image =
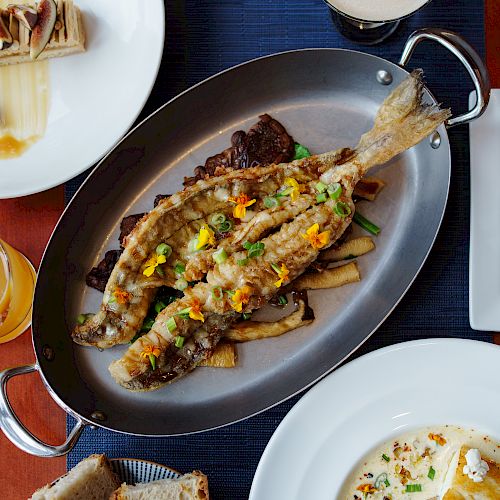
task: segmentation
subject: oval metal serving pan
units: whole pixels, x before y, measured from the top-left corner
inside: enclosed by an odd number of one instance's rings
[[[41,264],[33,309],[34,346],[43,377],[57,399],[74,414],[111,430],[148,435],[168,435],[200,431],[237,421],[277,404],[313,383],[340,363],[374,331],[397,304],[417,274],[434,242],[446,204],[450,173],[450,151],[445,127],[440,127],[441,147],[432,149],[427,139],[377,172],[388,184],[374,204],[365,203],[361,211],[384,229],[376,240],[377,250],[358,259],[363,281],[337,289],[310,292],[310,302],[317,316],[312,325],[274,339],[261,340],[238,346],[239,363],[236,369],[201,368],[172,385],[151,393],[130,393],[113,382],[106,367],[126,349],[126,345],[103,351],[74,345],[69,337],[77,314],[96,310],[102,294],[85,286],[85,275],[109,248],[118,248],[119,222],[124,215],[151,210],[155,194],[173,192],[181,188],[182,178],[208,157],[226,148],[234,131],[247,128],[264,112],[281,121],[293,137],[316,153],[354,144],[370,128],[376,111],[389,92],[409,74],[403,69],[383,59],[352,51],[333,49],[314,49],[284,53],[252,61],[222,73],[185,92],[153,114],[123,140],[93,172],[69,204],[52,237]],[[378,70],[386,70],[393,75],[393,83],[386,87],[376,80]],[[55,357],[50,362],[41,354],[44,347],[52,347]],[[90,416],[97,410],[103,413],[99,421]]]

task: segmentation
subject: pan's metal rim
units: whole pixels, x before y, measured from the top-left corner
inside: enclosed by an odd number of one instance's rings
[[[353,349],[321,375],[304,386],[286,397],[266,407],[238,419],[228,421],[222,424],[192,431],[166,434],[149,433],[137,433],[116,429],[110,426],[106,426],[104,422],[91,421],[67,405],[59,396],[56,391],[49,383],[45,377],[43,370],[39,362],[35,341],[35,335],[34,328],[32,328],[32,343],[35,355],[36,363],[43,384],[56,403],[73,418],[81,420],[87,425],[100,428],[121,434],[145,437],[163,437],[191,435],[218,429],[246,420],[272,408],[290,399],[314,385],[332,372],[365,343],[385,321],[404,297],[423,267],[433,247],[442,224],[447,205],[451,178],[451,152],[448,139],[448,180],[446,188],[446,197],[435,234],[430,245],[413,277],[398,299],[372,331]],[[371,59],[377,59],[385,65],[389,64],[398,70],[410,74],[406,68],[381,57],[355,50],[339,48],[301,48],[267,55],[252,59],[226,69],[201,81],[185,90],[171,99],[154,111],[134,127],[101,159],[78,189],[60,216],[51,234],[41,259],[39,269],[42,267],[46,254],[53,243],[54,236],[60,223],[74,200],[82,189],[90,181],[94,174],[114,151],[131,135],[154,116],[166,107],[191,91],[224,74],[243,66],[252,64],[265,59],[269,59],[299,52],[313,52],[317,51],[332,52],[348,52],[361,55]],[[33,309],[34,313],[37,303],[38,282],[34,292]],[[440,127],[447,140],[448,136],[445,126]],[[431,92],[425,87],[435,102],[437,101]]]

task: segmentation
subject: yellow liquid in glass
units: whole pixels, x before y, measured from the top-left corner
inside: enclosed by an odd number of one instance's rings
[[[31,322],[32,299],[36,280],[36,273],[30,262],[19,252],[2,240],[0,238],[0,251],[3,250],[0,254],[0,343],[6,342],[15,338],[25,331],[29,326]]]

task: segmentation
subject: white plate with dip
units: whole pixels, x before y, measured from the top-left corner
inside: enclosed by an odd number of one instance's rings
[[[500,348],[494,345],[475,341],[452,339],[429,339],[398,344],[367,354],[338,369],[308,392],[290,411],[273,435],[264,452],[257,469],[250,493],[250,500],[301,499],[308,498],[331,500],[338,498],[343,485],[361,459],[389,439],[423,427],[451,424],[473,429],[498,441],[500,436],[500,383]]]
[[[42,191],[62,183],[86,170],[109,151],[129,129],[142,109],[154,84],[161,60],[163,50],[165,26],[164,15],[164,4],[162,0],[75,0],[83,15],[86,37],[86,52],[49,60],[50,100],[46,133],[19,157],[0,160],[0,198],[18,197]]]

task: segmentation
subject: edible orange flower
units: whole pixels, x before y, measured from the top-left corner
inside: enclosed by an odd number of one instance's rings
[[[160,348],[158,346],[154,345],[145,345],[140,355],[143,358],[149,358],[149,360],[153,370],[155,370],[156,366],[156,360],[160,354],[161,352]]]
[[[277,288],[281,287],[284,281],[288,280],[289,272],[289,271],[284,263],[282,263],[280,267],[274,264],[272,266],[273,270],[278,274],[279,280],[274,283],[274,284]]]
[[[230,202],[236,204],[236,206],[233,211],[233,215],[235,218],[242,219],[246,216],[246,208],[256,203],[256,199],[250,199],[248,195],[244,193],[240,193],[240,195],[236,197],[229,197],[228,200]]]
[[[289,177],[285,179],[285,185],[290,187],[290,190],[287,190],[290,197],[292,201],[294,201],[299,197],[300,193],[304,191],[305,187],[301,185],[293,178]]]
[[[429,433],[428,437],[429,439],[434,441],[441,446],[443,446],[445,445],[447,441],[446,440],[441,434],[437,434]]]
[[[200,250],[207,245],[215,245],[216,241],[215,239],[214,232],[210,227],[203,225],[200,229],[198,236],[198,241],[196,246],[196,250]]]
[[[189,317],[192,319],[199,321],[204,322],[204,316],[202,312],[201,311],[201,305],[200,301],[196,298],[194,298],[190,303]]]
[[[363,484],[359,485],[356,489],[366,494],[372,494],[378,490],[371,484],[367,483],[368,484]]]
[[[233,304],[232,305],[233,309],[240,313],[242,312],[243,305],[248,304],[252,290],[251,287],[245,285],[240,289],[236,289],[232,297]]]
[[[165,255],[156,255],[155,253],[155,255],[146,261],[145,266],[146,266],[143,272],[144,275],[148,277],[152,276],[155,271],[159,265],[164,264],[167,260]]]
[[[131,298],[132,294],[120,288],[116,288],[114,292],[113,293],[114,300],[112,300],[112,302],[116,301],[120,304],[124,304],[128,302],[129,302],[130,298]]]
[[[306,234],[301,233],[301,236],[311,244],[314,249],[320,249],[327,245],[329,241],[330,237],[330,231],[326,231],[319,234],[319,227],[318,223],[314,223],[308,230],[307,228]]]

